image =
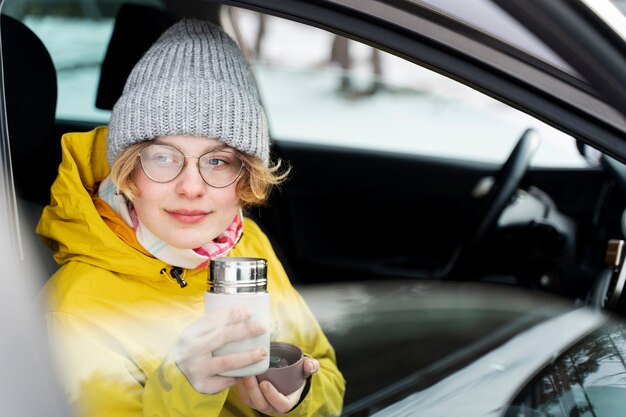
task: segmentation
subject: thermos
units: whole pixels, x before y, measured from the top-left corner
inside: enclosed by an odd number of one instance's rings
[[[209,275],[204,299],[205,305],[205,311],[209,314],[218,310],[240,306],[246,306],[253,311],[252,318],[262,324],[267,330],[263,335],[227,344],[212,353],[217,356],[229,353],[245,351],[257,348],[265,348],[269,355],[263,360],[251,365],[222,373],[223,376],[237,377],[257,375],[266,371],[269,366],[270,338],[270,309],[269,294],[267,290],[267,260],[261,258],[243,257],[225,257],[212,259],[209,265]]]

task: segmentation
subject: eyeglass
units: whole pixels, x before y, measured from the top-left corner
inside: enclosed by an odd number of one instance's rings
[[[235,153],[227,150],[216,150],[210,151],[198,157],[185,155],[179,150],[171,145],[159,144],[151,144],[142,150],[138,155],[143,172],[152,180],[159,183],[166,183],[172,181],[181,173],[185,166],[188,158],[197,158],[197,166],[202,179],[210,186],[216,188],[224,188],[234,183],[240,176],[245,164]]]

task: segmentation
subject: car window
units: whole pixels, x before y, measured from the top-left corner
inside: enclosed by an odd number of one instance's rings
[[[626,408],[626,336],[621,328],[612,323],[610,326],[592,334],[561,356],[524,389],[507,412],[505,417],[531,416],[561,417],[581,416],[608,417],[621,416]]]
[[[7,0],[3,7],[2,12],[20,20],[28,26],[43,42],[50,54],[57,72],[58,96],[56,115],[57,119],[103,123],[107,123],[110,115],[110,111],[96,108],[96,96],[100,74],[100,70],[114,25],[116,12],[121,2],[97,2],[93,1],[73,2],[48,2]],[[132,3],[149,5],[160,8],[164,5],[158,0],[137,0]]]
[[[587,165],[577,150],[574,139],[527,115],[459,83],[390,54],[328,32],[294,22],[241,9],[230,9],[230,15],[234,24],[234,31],[253,63],[268,114],[272,135],[275,141],[290,141],[375,150],[502,164],[526,127],[535,127],[543,138],[543,144],[533,160],[533,166],[564,167],[583,167]],[[290,37],[278,36],[282,33],[289,32]]]
[[[532,162],[533,166],[556,167],[587,167],[587,163],[578,151],[574,139],[527,115],[447,78],[387,53],[316,28],[242,9],[230,8],[228,12],[232,26],[231,34],[239,41],[253,63],[275,141],[290,141],[373,150],[492,163],[503,163],[521,135],[528,127],[536,128],[544,140]],[[96,108],[95,103],[101,65],[114,24],[115,8],[95,2],[82,2],[83,7],[68,10],[57,4],[57,16],[50,16],[50,11],[28,6],[30,2],[9,1],[3,11],[25,22],[42,40],[50,52],[58,73],[57,119],[107,124],[110,112]],[[139,3],[161,6],[158,0],[143,0]],[[291,33],[288,39],[278,35],[279,30]]]

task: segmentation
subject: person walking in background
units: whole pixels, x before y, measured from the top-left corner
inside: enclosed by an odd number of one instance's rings
[[[350,71],[352,70],[354,65],[350,50],[350,46],[351,40],[342,36],[334,35],[331,46],[330,57],[330,63],[337,63],[341,70],[340,81],[338,90],[343,93],[348,93],[355,94],[356,92],[352,83]],[[370,63],[374,78],[370,87],[357,95],[370,95],[376,93],[382,86],[380,79],[383,73],[380,52],[377,48],[371,48],[369,63]]]

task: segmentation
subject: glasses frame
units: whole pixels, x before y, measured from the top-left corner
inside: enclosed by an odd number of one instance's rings
[[[206,184],[213,188],[219,188],[217,189],[225,188],[230,186],[239,180],[246,164],[237,153],[229,150],[224,150],[219,148],[210,150],[199,156],[186,155],[186,154],[176,147],[172,145],[164,143],[153,143],[143,148],[137,155],[141,168],[145,175],[151,180],[157,183],[168,183],[173,181],[182,173],[186,166],[188,158],[192,158],[196,159],[196,167],[200,176]],[[165,181],[159,181],[153,178],[147,173],[142,161],[141,154],[144,150],[151,146],[155,146],[155,145],[171,147],[180,153],[184,158],[184,162],[179,171],[171,180]],[[212,153],[217,152],[218,151],[229,153],[238,159],[241,163],[239,171],[233,180],[228,184],[221,186],[211,185],[204,177],[200,169],[199,164],[200,159],[205,156]]]

